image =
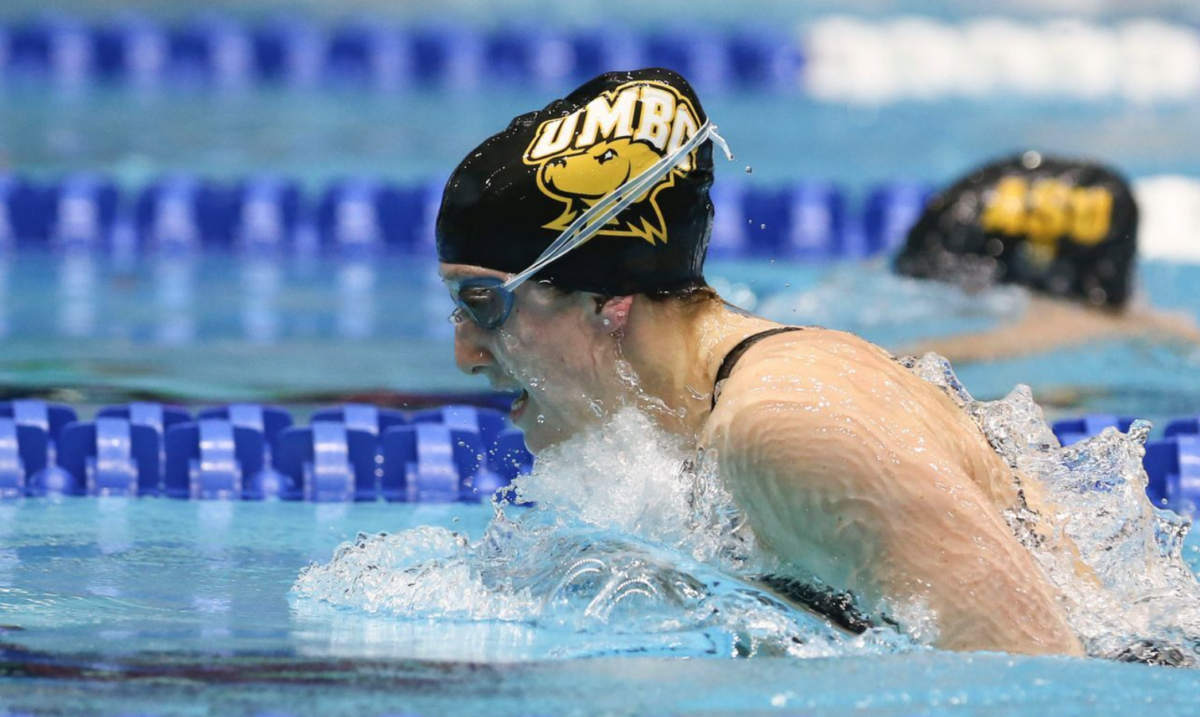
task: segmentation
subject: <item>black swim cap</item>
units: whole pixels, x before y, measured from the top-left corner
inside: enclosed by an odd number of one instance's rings
[[[602,74],[543,109],[516,117],[505,130],[486,140],[459,164],[446,185],[436,227],[439,260],[514,273],[527,269],[581,212],[680,146],[703,125],[707,118],[691,86],[678,74],[663,68]],[[566,289],[623,295],[678,288],[704,281],[702,269],[711,229],[713,210],[708,191],[713,178],[712,143],[704,142],[684,161],[584,244],[536,274]]]
[[[1078,298],[1097,306],[1121,307],[1130,296],[1136,244],[1138,210],[1128,183],[1114,171],[1096,163],[1043,156],[1033,151],[981,167],[930,199],[921,218],[908,234],[906,244],[895,260],[895,270],[904,275],[963,283],[994,281],[1020,284],[1054,296]]]

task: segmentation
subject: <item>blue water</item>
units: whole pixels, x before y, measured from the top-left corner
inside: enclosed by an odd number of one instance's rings
[[[301,569],[357,535],[434,525],[478,539],[492,514],[481,506],[245,504],[71,499],[0,504],[0,713],[89,714],[503,715],[765,714],[1196,715],[1200,672],[1087,660],[913,651],[889,655],[734,660],[711,652],[725,637],[692,631],[671,640],[632,638],[618,647],[614,636],[546,631],[521,623],[410,620],[333,608],[290,596]],[[235,400],[274,401],[301,408],[355,398],[402,405],[417,393],[459,397],[486,389],[453,367],[448,305],[428,263],[393,256],[365,266],[338,262],[255,264],[216,254],[181,263],[101,258],[93,262],[25,255],[0,258],[0,395],[41,395],[87,407],[138,398],[202,405]],[[47,179],[79,169],[108,173],[132,189],[166,171],[187,171],[225,180],[262,172],[294,176],[315,191],[337,176],[363,174],[405,181],[438,180],[481,138],[558,93],[493,87],[473,96],[418,92],[389,95],[263,91],[228,94],[174,92],[145,96],[106,87],[70,95],[12,86],[0,93],[0,168]],[[1010,98],[849,108],[790,95],[733,93],[704,96],[704,105],[738,153],[737,164],[718,167],[718,181],[776,184],[806,177],[839,181],[857,204],[870,184],[902,177],[944,183],[986,159],[1029,147],[1104,158],[1135,178],[1172,172],[1200,177],[1200,105],[1143,106]],[[709,277],[728,298],[780,320],[849,329],[894,349],[917,338],[987,328],[1004,316],[936,290],[897,284],[880,266],[812,266],[766,261],[710,264]],[[1200,358],[1186,348],[1142,342],[1109,341],[1022,359],[955,367],[976,397],[995,398],[1026,382],[1051,417],[1100,410],[1161,420],[1200,411]],[[675,22],[684,10],[711,21],[789,22],[847,8],[831,3],[777,4],[750,14],[738,3],[560,3],[544,16],[579,24],[618,15],[637,27]],[[1200,267],[1149,262],[1138,269],[1151,303],[1200,318]],[[489,23],[508,18],[510,3],[330,3],[307,1],[306,10],[320,17],[366,8],[412,17],[449,12]],[[60,3],[88,15],[132,6],[170,16],[184,10],[145,0]],[[877,2],[852,10],[874,14],[880,8],[961,18],[964,7],[940,0],[900,8]],[[222,0],[208,4],[252,17],[275,6]],[[5,19],[39,12],[45,3],[16,0],[0,11]],[[1159,15],[1195,21],[1195,9],[1157,3]],[[1200,543],[1194,534],[1185,547],[1191,568],[1200,570]],[[1144,10],[1109,9],[1098,21]],[[783,309],[809,297],[805,313]]]
[[[9,395],[37,394],[76,404],[95,405],[147,398],[195,404],[247,400],[318,406],[356,397],[400,405],[430,395],[458,399],[488,392],[485,381],[460,374],[453,363],[450,306],[430,260],[392,255],[366,264],[334,260],[255,262],[217,253],[185,261],[136,260],[126,264],[103,255],[90,259],[19,253],[0,266],[0,384]],[[708,278],[730,300],[782,322],[814,324],[856,332],[895,351],[924,338],[984,330],[1008,318],[1015,300],[1006,292],[975,298],[949,288],[891,278],[882,263],[815,265],[764,261],[709,263]],[[1019,383],[1029,384],[1051,416],[1094,411],[1115,412],[1157,421],[1194,413],[1200,406],[1200,356],[1188,346],[1140,341],[1111,340],[1019,359],[955,366],[976,397],[998,399]],[[1151,261],[1138,268],[1151,305],[1200,318],[1200,300],[1194,290],[1200,267]]]
[[[396,531],[433,524],[478,538],[491,514],[487,506],[238,504],[151,500],[68,499],[0,505],[0,652],[0,710],[41,714],[76,713],[84,703],[89,714],[194,715],[201,704],[213,714],[369,715],[415,711],[424,715],[613,714],[843,714],[852,709],[879,715],[938,714],[1024,715],[1079,714],[1194,714],[1200,672],[1086,660],[930,652],[807,660],[764,658],[741,661],[695,649],[696,641],[680,634],[677,649],[693,659],[664,659],[661,640],[581,661],[550,658],[588,653],[588,639],[612,643],[612,638],[548,631],[520,623],[412,621],[316,607],[288,596],[299,570],[311,560],[327,561],[335,547],[360,532]],[[1187,549],[1192,568],[1200,571],[1200,544],[1193,536]]]
[[[512,116],[546,104],[557,95],[549,91],[512,88],[486,90],[475,95],[425,92],[393,94],[262,91],[228,94],[166,92],[148,96],[102,88],[73,97],[17,88],[6,91],[0,104],[0,166],[48,178],[65,171],[99,171],[115,174],[125,185],[139,185],[162,172],[185,171],[222,179],[263,172],[294,176],[314,187],[342,175],[364,174],[408,181],[445,178],[456,162],[485,137],[502,129]],[[705,109],[733,147],[738,164],[718,166],[718,180],[778,183],[806,177],[840,182],[856,192],[875,182],[906,178],[945,183],[988,159],[1029,149],[1105,159],[1132,177],[1174,173],[1200,177],[1200,109],[1192,104],[1140,108],[1111,103],[1080,104],[1007,98],[999,101],[903,103],[865,108],[822,103],[797,96],[736,93],[703,96]],[[747,164],[755,170],[751,178],[742,172]]]

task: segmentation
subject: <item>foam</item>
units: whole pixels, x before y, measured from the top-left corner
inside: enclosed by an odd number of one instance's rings
[[[541,454],[534,474],[517,480],[511,492],[537,506],[524,510],[508,503],[513,494],[497,499],[492,521],[479,541],[443,528],[423,527],[396,535],[363,535],[339,548],[329,563],[307,567],[293,587],[294,596],[349,611],[394,619],[510,623],[531,628],[530,639],[518,640],[521,658],[632,653],[645,654],[812,657],[906,651],[936,641],[936,614],[922,604],[887,604],[882,607],[907,633],[878,628],[854,638],[753,584],[754,574],[792,572],[761,547],[719,476],[712,456],[693,456],[681,441],[663,432],[649,415],[627,408],[615,411],[600,428],[565,441]],[[944,359],[932,354],[904,361],[918,376],[939,386],[976,422],[996,451],[1014,468],[1014,483],[1028,492],[1036,482],[1056,512],[1042,515],[1023,504],[1008,507],[1004,518],[1064,596],[1070,622],[1093,656],[1120,657],[1131,645],[1150,644],[1185,658],[1200,647],[1200,588],[1181,555],[1188,523],[1172,513],[1152,508],[1145,496],[1146,476],[1141,466],[1144,421],[1127,435],[1113,431],[1061,449],[1026,386],[995,402],[974,401]],[[471,654],[496,650],[484,631]]]
[[[293,587],[293,596],[364,614],[414,620],[514,622],[562,636],[558,643],[579,646],[578,635],[591,636],[580,654],[661,651],[668,642],[676,654],[744,656],[777,655],[807,657],[888,652],[917,648],[914,642],[889,630],[874,630],[854,637],[752,585],[746,578],[770,568],[709,463],[693,467],[680,443],[661,431],[648,416],[628,408],[615,413],[602,429],[564,442],[540,456],[534,475],[519,479],[514,490],[523,500],[537,500],[533,509],[518,509],[501,500],[483,537],[475,542],[444,528],[425,527],[395,535],[364,535],[338,548],[330,562],[305,569]]]
[[[988,402],[974,400],[955,376],[947,360],[930,353],[920,360],[905,360],[920,376],[942,387],[975,421],[999,455],[1014,468],[1014,484],[1020,489],[1025,481],[1038,484],[1055,513],[1043,515],[1023,505],[1010,506],[1004,515],[1014,533],[1030,551],[1064,596],[1070,622],[1092,656],[1117,657],[1132,645],[1143,641],[1200,655],[1200,585],[1182,557],[1183,543],[1191,521],[1152,506],[1146,496],[1147,476],[1141,463],[1150,423],[1137,420],[1127,435],[1112,429],[1065,448],[1059,445],[1027,386],[1018,386],[1004,399]]]

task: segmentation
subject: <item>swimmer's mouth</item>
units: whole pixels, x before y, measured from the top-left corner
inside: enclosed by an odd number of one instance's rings
[[[514,421],[522,414],[527,404],[529,395],[527,390],[521,390],[520,394],[517,397],[512,403],[510,409],[510,416]]]

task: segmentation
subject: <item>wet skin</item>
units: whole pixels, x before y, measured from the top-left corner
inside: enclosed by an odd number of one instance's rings
[[[605,411],[620,405],[638,405],[662,425],[717,458],[723,478],[766,549],[838,589],[854,591],[866,604],[923,605],[934,611],[935,644],[946,649],[1080,655],[1083,649],[1067,624],[1057,591],[1005,523],[1000,511],[1018,504],[1013,475],[969,418],[939,390],[895,362],[884,350],[850,334],[816,328],[773,336],[758,343],[743,356],[722,388],[717,408],[710,411],[713,381],[726,354],[745,337],[778,325],[710,300],[685,307],[638,297],[606,299],[581,292],[563,294],[543,285],[526,284],[518,289],[513,313],[502,328],[488,332],[467,321],[457,324],[455,358],[463,372],[485,375],[496,387],[528,390],[528,405],[513,416],[534,453],[602,422]],[[448,285],[470,276],[506,276],[476,267],[442,264],[441,272]]]

